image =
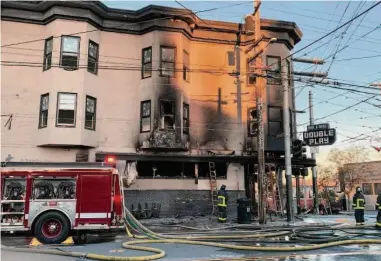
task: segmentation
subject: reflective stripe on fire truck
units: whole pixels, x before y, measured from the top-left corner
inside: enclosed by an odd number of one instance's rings
[[[81,213],[77,213],[76,216],[76,218],[108,218],[109,214],[110,213]]]
[[[28,220],[28,214],[25,214],[25,215],[24,219],[27,220]]]

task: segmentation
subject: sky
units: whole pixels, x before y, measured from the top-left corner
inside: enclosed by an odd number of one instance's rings
[[[381,160],[381,154],[372,149],[371,145],[381,147],[381,107],[375,107],[381,105],[381,90],[369,90],[359,87],[350,87],[350,89],[378,93],[378,96],[330,88],[322,86],[308,86],[302,83],[296,83],[296,109],[307,111],[303,114],[298,114],[297,123],[303,124],[309,121],[308,104],[308,93],[312,90],[314,101],[314,115],[317,123],[329,123],[331,127],[335,128],[338,134],[336,143],[332,146],[320,147],[318,158],[324,159],[328,151],[334,147],[343,148],[354,145],[360,145],[370,150],[372,160]],[[339,81],[368,87],[370,83],[381,82],[381,4],[363,16],[354,21],[349,27],[345,27],[334,34],[301,52],[294,57],[322,58],[326,60],[325,65],[314,65],[294,63],[294,70],[328,72],[329,77]],[[261,17],[295,22],[303,33],[302,41],[296,45],[293,51],[297,51],[307,45],[351,19],[356,14],[360,13],[373,5],[375,1],[263,1],[261,7]],[[180,1],[184,6],[195,11],[204,10],[212,8],[228,6],[234,3],[243,3],[241,5],[200,13],[200,17],[204,19],[234,22],[242,22],[245,15],[251,13],[253,9],[253,1]],[[101,1],[110,7],[123,9],[136,10],[151,4],[182,8],[176,1]],[[306,125],[298,127],[298,132],[306,131]],[[335,52],[348,45],[345,49],[333,56]],[[368,98],[368,103],[360,102]],[[354,105],[351,109],[346,109],[350,105]],[[315,48],[327,42],[320,48]]]

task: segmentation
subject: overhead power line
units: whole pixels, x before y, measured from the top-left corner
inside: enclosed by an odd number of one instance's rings
[[[298,13],[294,12],[286,11],[273,8],[267,7],[266,8],[268,9],[279,12],[293,14],[299,16],[307,17],[307,18],[319,20],[325,21],[329,21],[329,19],[325,18],[319,17],[308,15]],[[371,28],[371,27],[363,25],[361,25],[361,27],[366,28]],[[338,22],[340,21],[331,20],[334,22]]]
[[[336,81],[324,83],[315,82],[309,78],[310,84],[317,84],[330,87],[331,86],[335,87],[344,86],[348,86],[361,88],[370,90],[374,90],[379,91],[379,88],[362,85]],[[38,62],[30,62],[8,61],[0,61],[2,66],[13,66],[42,68],[44,63]],[[97,67],[99,70],[103,70],[136,71],[140,71],[144,68],[141,66],[99,66]],[[187,72],[194,73],[199,73],[222,74],[228,74],[232,72],[228,70],[214,69],[189,68]],[[255,74],[251,73],[243,73],[242,75],[252,74],[258,77],[270,78],[277,79],[281,79],[283,78],[271,76]],[[289,79],[299,82],[305,83],[306,78],[298,77],[291,77],[293,78],[286,77]],[[87,69],[87,64],[84,64],[77,67],[71,69]],[[151,71],[163,71],[163,68],[151,68]],[[174,71],[177,72],[183,72],[183,68],[176,68],[175,66]],[[64,68],[58,64],[51,64],[51,67],[55,67]],[[368,93],[359,91],[366,94],[370,94],[374,95],[376,93]],[[347,90],[356,91],[355,89],[345,89]]]
[[[322,120],[340,113],[346,111],[359,105],[360,104],[365,102],[377,96],[378,95],[373,95],[375,96],[370,97],[359,102],[346,107],[342,109],[337,111],[324,116],[319,118],[316,118],[315,121]],[[301,126],[309,124],[309,122],[306,122],[302,124],[298,124],[297,126]],[[381,117],[381,114],[380,115]]]
[[[300,49],[294,52],[288,56],[282,59],[283,60],[288,58],[296,54],[297,53],[299,53],[304,50],[318,42],[324,39],[330,35],[334,33],[352,22],[365,14],[376,7],[381,4],[381,1],[379,1],[364,11],[354,17],[340,26],[331,31],[323,36],[319,38],[311,43]]]

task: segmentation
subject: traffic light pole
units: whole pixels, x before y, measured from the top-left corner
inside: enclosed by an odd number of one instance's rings
[[[314,213],[317,214],[319,213],[318,208],[318,196],[317,177],[317,172],[316,167],[312,167],[313,188],[313,191]],[[310,121],[310,125],[313,125],[314,123],[313,104],[313,102],[312,91],[309,91],[309,107]],[[311,157],[314,161],[316,159],[316,155],[315,153],[311,153]]]

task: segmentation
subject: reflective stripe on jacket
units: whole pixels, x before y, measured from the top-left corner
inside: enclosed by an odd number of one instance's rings
[[[218,198],[218,205],[216,206],[223,207],[227,207],[226,200],[225,196],[221,195],[219,195]]]
[[[358,209],[365,209],[365,199],[364,195],[360,193],[356,193],[353,197],[353,202],[352,206],[353,206],[355,210]]]
[[[376,206],[380,211],[381,209],[381,193],[380,193],[377,198]]]

